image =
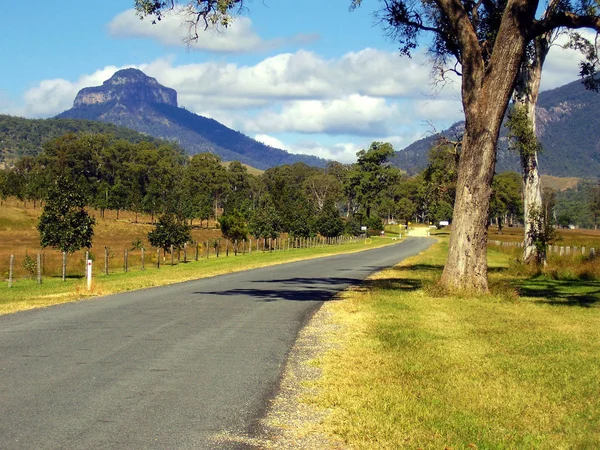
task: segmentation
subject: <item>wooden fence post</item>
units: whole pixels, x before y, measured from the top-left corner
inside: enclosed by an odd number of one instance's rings
[[[184,243],[184,263],[187,263],[187,243],[188,242]]]
[[[124,252],[124,272],[127,273],[128,271],[128,249],[125,249]]]
[[[160,266],[160,250],[162,249],[158,248],[157,249],[157,267],[159,270]]]
[[[108,247],[105,246],[104,251],[104,260],[105,258],[104,265],[104,269],[105,275],[108,275],[109,273],[109,256]]]
[[[38,284],[42,284],[42,259],[41,254],[38,253],[37,256],[37,280]]]
[[[200,243],[196,242],[195,249],[195,261],[198,261],[199,255],[199,244]]]
[[[9,272],[8,287],[11,288],[12,288],[13,284],[13,279],[14,263],[14,259],[15,259],[14,255],[11,254],[10,256],[9,263]]]
[[[172,244],[170,247],[171,264],[173,267],[174,263],[174,247]]]
[[[141,270],[145,270],[145,249],[143,246],[141,249]]]
[[[66,268],[67,258],[67,254],[64,250],[62,253],[62,281],[65,282],[66,280]]]

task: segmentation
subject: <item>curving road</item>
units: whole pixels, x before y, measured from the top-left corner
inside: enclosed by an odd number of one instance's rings
[[[288,353],[301,327],[318,307],[337,292],[360,282],[373,272],[392,265],[427,248],[435,241],[427,238],[408,238],[399,244],[367,251],[269,267],[157,288],[142,290],[0,317],[0,449],[185,449],[252,448],[232,440],[214,440],[219,434],[250,435],[276,389]]]

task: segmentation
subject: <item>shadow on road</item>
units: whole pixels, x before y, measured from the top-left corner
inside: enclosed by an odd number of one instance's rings
[[[350,287],[361,285],[366,288],[390,288],[411,291],[419,289],[423,286],[420,280],[405,278],[396,278],[380,280],[364,280],[356,278],[331,277],[317,278],[309,278],[295,277],[293,278],[266,280],[257,280],[252,283],[265,286],[253,288],[242,288],[218,291],[199,291],[193,293],[199,295],[213,295],[233,297],[238,296],[246,296],[255,298],[265,302],[270,302],[283,300],[300,301],[329,301],[338,293]],[[271,285],[284,285],[285,289],[270,288]]]

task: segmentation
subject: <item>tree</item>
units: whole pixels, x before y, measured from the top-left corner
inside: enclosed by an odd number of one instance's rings
[[[164,255],[171,246],[175,249],[179,249],[183,247],[185,243],[191,241],[191,237],[190,228],[184,223],[177,221],[173,214],[163,214],[159,219],[154,229],[148,233],[148,238],[151,245],[158,248],[162,248]]]
[[[536,108],[541,80],[543,66],[551,46],[561,32],[556,29],[550,29],[534,38],[530,43],[521,65],[514,96],[514,105],[507,123],[514,147],[520,155],[523,188],[524,222],[523,261],[528,262],[534,261],[546,264],[546,247],[539,245],[539,239],[535,243],[532,237],[544,235],[544,230],[548,228],[543,222],[545,216],[539,213],[542,209],[542,196],[539,170],[538,155],[542,148],[536,137]],[[595,45],[577,33],[571,32],[569,46],[580,50],[586,59],[581,65],[580,73],[588,89],[598,90],[598,81],[595,77],[598,57]],[[550,0],[542,16],[542,21],[566,6],[560,0]],[[581,6],[590,13],[597,14],[596,7],[582,2]]]
[[[460,145],[456,143],[452,143],[443,139],[431,148],[428,157],[429,161],[428,165],[423,174],[423,178],[425,183],[425,197],[427,201],[427,209],[428,221],[438,222],[442,220],[451,220],[453,216],[454,201],[456,193],[456,185],[458,165],[460,154]]]
[[[90,248],[94,231],[95,219],[85,211],[85,198],[77,188],[76,184],[71,180],[65,177],[58,177],[53,183],[49,191],[45,206],[39,220],[38,229],[40,236],[40,243],[42,248],[51,247],[58,249],[63,252],[72,253],[84,247]]]
[[[394,152],[392,145],[388,143],[378,142],[373,142],[368,150],[362,150],[357,153],[358,160],[348,175],[348,188],[355,193],[357,201],[364,210],[367,218],[370,217],[372,207],[377,203],[377,198],[384,189],[389,185],[397,181],[399,175],[399,171],[387,164],[388,159],[393,156]]]
[[[386,1],[382,14],[392,33],[401,45],[400,52],[408,55],[415,48],[422,32],[433,32],[433,40],[430,48],[435,58],[435,65],[443,75],[450,58],[458,62],[453,70],[457,73],[459,64],[462,81],[461,94],[466,123],[459,166],[453,225],[447,261],[440,282],[442,286],[454,290],[486,292],[488,288],[487,279],[487,234],[486,227],[496,155],[497,142],[501,124],[507,108],[528,43],[533,39],[559,27],[576,28],[589,27],[600,29],[600,20],[596,14],[578,14],[564,2],[560,8],[539,20],[534,17],[538,6],[537,0],[508,0],[504,2],[476,2],[456,0],[436,0],[432,2],[410,3],[403,0]],[[360,4],[362,0],[355,0],[354,5]]]
[[[492,187],[492,194],[490,212],[490,220],[496,219],[500,231],[503,223],[508,221],[511,225],[514,217],[520,217],[523,211],[522,192],[519,176],[516,172],[505,172],[495,175]]]
[[[589,204],[593,217],[593,223],[594,229],[598,229],[600,218],[600,183],[591,189],[590,199]]]
[[[503,1],[439,0],[427,1],[385,0],[380,16],[391,35],[400,45],[400,54],[409,55],[416,48],[422,33],[431,33],[433,37],[430,47],[435,66],[443,76],[451,59],[455,61],[453,71],[461,75],[461,95],[466,124],[458,173],[453,225],[449,246],[448,257],[440,282],[442,286],[451,290],[484,292],[488,291],[487,270],[487,224],[492,182],[495,169],[497,141],[502,121],[506,111],[528,43],[533,39],[557,28],[593,28],[600,31],[600,20],[593,4],[585,2],[588,8],[577,11],[567,2],[561,2],[561,7],[538,21],[535,16],[539,0],[509,0]],[[244,3],[240,0],[195,0],[186,3],[192,26],[191,39],[197,38],[196,27],[212,24],[228,25],[230,13]],[[164,10],[174,6],[174,1],[136,0],[136,9],[141,16],[151,15],[160,19]],[[363,0],[351,0],[351,6],[358,7]]]
[[[282,228],[281,223],[281,219],[272,204],[268,203],[255,211],[249,225],[249,230],[255,237],[264,239],[271,238],[277,238]]]
[[[219,219],[219,222],[222,234],[225,238],[230,240],[234,245],[234,252],[237,254],[239,243],[246,239],[248,234],[248,226],[243,216],[240,212],[235,210],[222,215]]]
[[[341,235],[344,230],[344,224],[340,216],[339,211],[332,200],[327,200],[323,206],[323,208],[317,217],[316,222],[316,229],[322,236],[329,237],[336,237]]]
[[[304,182],[304,187],[307,197],[311,199],[316,205],[316,210],[321,212],[325,204],[329,199],[336,200],[340,197],[342,188],[341,183],[335,176],[324,173],[318,173],[307,178]]]

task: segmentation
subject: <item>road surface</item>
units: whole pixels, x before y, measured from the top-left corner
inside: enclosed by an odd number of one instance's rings
[[[223,434],[250,435],[276,391],[287,355],[301,327],[317,308],[337,292],[361,281],[373,272],[392,265],[427,248],[434,240],[425,238],[409,238],[399,244],[363,252],[304,261],[94,299],[8,315],[0,316],[0,449],[235,449],[252,447],[229,440],[214,440]]]

